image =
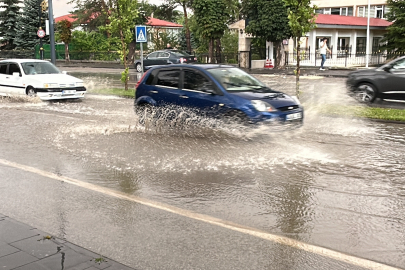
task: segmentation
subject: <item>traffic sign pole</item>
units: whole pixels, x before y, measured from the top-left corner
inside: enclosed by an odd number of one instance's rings
[[[141,55],[140,54],[141,60],[141,75],[143,76],[144,71],[143,64],[143,43],[147,42],[147,35],[146,26],[140,25],[135,27],[135,34],[136,42],[138,42],[140,43],[140,47]]]
[[[144,72],[143,63],[143,43],[140,43],[141,47],[141,56],[140,54],[141,60],[141,71],[142,69],[141,73],[141,77],[142,77]]]

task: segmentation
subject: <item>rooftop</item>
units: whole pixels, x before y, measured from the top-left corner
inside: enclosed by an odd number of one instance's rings
[[[346,16],[336,15],[318,14],[316,20],[316,24],[319,25],[335,25],[356,26],[367,26],[367,17],[362,17]],[[386,27],[392,24],[393,23],[386,20],[377,18],[370,18],[370,27]]]

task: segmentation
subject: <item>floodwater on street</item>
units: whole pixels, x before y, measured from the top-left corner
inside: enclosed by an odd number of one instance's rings
[[[262,126],[252,129],[195,116],[184,126],[162,117],[157,123],[140,125],[133,111],[133,99],[91,94],[92,90],[102,86],[106,82],[86,74],[89,93],[82,101],[48,102],[24,99],[0,99],[0,127],[2,134],[0,141],[0,158],[23,162],[27,161],[32,153],[36,153],[36,159],[26,164],[104,187],[228,221],[366,259],[405,269],[405,139],[405,125],[379,122],[355,118],[326,115],[321,111],[324,106],[357,105],[355,101],[346,95],[342,78],[301,77],[301,98],[305,111],[304,125],[299,128],[292,127]],[[280,75],[255,75],[261,80],[274,89],[294,95],[295,77]],[[46,153],[58,153],[66,157],[66,164],[60,164],[61,158],[46,164],[50,156],[38,154],[41,148]],[[7,204],[0,188],[0,214],[18,206]],[[108,206],[119,211],[125,209],[122,202],[116,201]],[[87,211],[86,218],[72,212],[71,217],[86,219],[99,213]],[[161,114],[169,114],[171,109],[181,118],[182,111],[172,107]],[[122,252],[123,260],[131,265],[131,257]],[[69,166],[70,157],[81,166]],[[76,230],[74,223],[62,233]]]

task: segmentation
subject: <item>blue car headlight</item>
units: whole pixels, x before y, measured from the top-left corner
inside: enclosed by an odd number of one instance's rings
[[[252,100],[251,102],[253,106],[257,111],[262,112],[271,112],[278,111],[275,108],[266,102],[262,100]]]

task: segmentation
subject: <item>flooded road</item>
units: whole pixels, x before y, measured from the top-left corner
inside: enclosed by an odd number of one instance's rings
[[[83,101],[45,102],[22,99],[0,100],[0,107],[0,180],[0,213],[25,221],[101,253],[112,254],[113,258],[140,269],[356,269],[369,268],[365,262],[357,264],[342,262],[333,257],[315,256],[308,249],[296,247],[303,243],[348,255],[370,262],[375,262],[405,269],[405,178],[403,173],[405,157],[405,125],[328,116],[320,112],[319,106],[334,106],[356,103],[344,94],[344,79],[310,77],[301,79],[302,99],[305,110],[304,127],[284,130],[274,126],[264,126],[253,129],[221,124],[211,119],[196,118],[187,126],[169,126],[163,122],[157,126],[140,126],[133,110],[133,100],[115,97],[91,94],[93,88],[102,87],[98,79],[90,82],[89,94]],[[235,229],[213,228],[216,219],[235,228],[245,228],[294,240],[296,244],[270,243],[261,238],[253,240]],[[257,75],[259,79],[278,90],[293,94],[295,89],[294,77]],[[110,197],[95,193],[96,187],[108,188],[126,196]],[[64,183],[58,176],[68,177],[91,185],[80,188]],[[33,175],[25,166],[53,174]],[[150,201],[157,213],[141,203],[143,199]],[[194,220],[204,220],[206,224],[202,225]],[[241,249],[242,254],[235,252],[232,248]],[[12,166],[5,165],[6,161],[13,162]]]

